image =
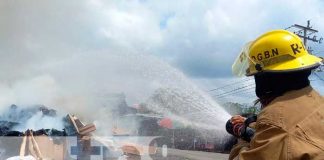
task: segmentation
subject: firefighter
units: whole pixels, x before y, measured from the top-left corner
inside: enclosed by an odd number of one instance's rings
[[[232,148],[229,159],[250,160],[267,160],[308,159],[324,159],[324,98],[310,86],[310,82],[308,78],[314,69],[318,69],[319,66],[323,65],[323,59],[315,56],[308,53],[300,38],[296,35],[286,30],[273,30],[262,35],[255,40],[245,45],[241,53],[236,60],[232,67],[233,73],[239,76],[254,76],[256,88],[257,101],[261,103],[261,112],[257,115],[254,134],[249,143],[241,138],[238,143]],[[230,121],[232,125],[243,124],[246,118],[237,115],[232,117]]]

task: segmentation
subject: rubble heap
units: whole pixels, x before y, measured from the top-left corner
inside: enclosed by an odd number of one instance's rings
[[[48,108],[44,106],[36,106],[22,109],[15,105],[12,105],[7,112],[7,113],[0,117],[0,136],[23,136],[27,133],[15,130],[15,128],[25,122],[38,112],[42,112],[42,116],[55,117],[57,116],[56,110]],[[32,132],[34,136],[44,135],[49,136],[71,136],[84,135],[95,130],[95,126],[93,124],[85,125],[77,118],[74,116],[69,114],[65,117],[62,117],[62,123],[64,124],[64,128],[45,128],[33,131],[32,129],[27,132]]]

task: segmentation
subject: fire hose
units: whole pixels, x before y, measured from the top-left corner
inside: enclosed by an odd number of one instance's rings
[[[239,123],[233,124],[231,120],[231,119],[227,121],[226,126],[226,131],[230,134],[238,138],[240,138],[248,142],[250,142],[252,138],[254,135],[255,129],[254,129],[248,126],[252,123],[257,121],[257,115],[253,114],[253,115],[246,117],[245,121],[243,123]]]

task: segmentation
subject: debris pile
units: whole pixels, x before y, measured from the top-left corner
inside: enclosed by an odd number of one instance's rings
[[[69,159],[73,158],[80,159],[89,159],[93,156],[98,156],[105,159],[117,159],[123,155],[130,156],[138,155],[137,156],[156,154],[157,147],[150,144],[140,144],[137,142],[129,142],[126,137],[131,137],[131,135],[125,132],[121,132],[121,128],[114,127],[112,131],[114,137],[119,140],[116,141],[106,137],[99,137],[92,134],[96,129],[96,127],[93,123],[85,124],[74,115],[68,114],[65,116],[61,116],[54,110],[41,105],[32,107],[25,108],[12,105],[7,111],[0,115],[0,155],[0,159],[20,159],[20,160],[28,158],[41,159]]]
[[[31,156],[37,159],[45,159],[49,158],[54,159],[65,159],[70,156],[71,153],[78,157],[89,157],[91,154],[91,142],[91,132],[96,130],[95,124],[83,124],[76,116],[68,114],[66,117],[59,117],[56,112],[56,110],[50,109],[44,106],[37,106],[26,108],[21,108],[13,104],[0,118],[0,150],[5,150],[0,155],[0,159],[4,159],[16,157],[18,155],[19,159],[23,159],[25,157]],[[34,129],[21,130],[21,128],[29,128],[28,123],[36,114],[40,114],[41,119],[40,121],[36,121],[35,123],[44,123],[42,126],[51,126],[42,121],[41,120],[45,118],[53,118],[49,120],[57,120],[50,123],[61,123],[62,128],[44,128],[33,130]],[[69,138],[74,137],[79,148],[68,147],[68,143],[71,143]],[[71,149],[70,153],[67,152]]]
[[[19,125],[27,125],[25,123],[30,119],[36,114],[40,112],[42,117],[57,117],[56,110],[50,109],[44,106],[35,106],[31,108],[27,108],[21,109],[16,105],[12,105],[6,114],[0,117],[0,136],[25,136],[25,131],[16,130]],[[85,125],[78,119],[74,116],[69,114],[65,117],[62,117],[60,122],[57,123],[62,123],[64,128],[43,128],[35,130],[30,130],[34,136],[44,135],[49,136],[71,136],[84,135],[95,130],[95,126],[93,124]],[[40,123],[45,123],[43,122],[37,122]]]

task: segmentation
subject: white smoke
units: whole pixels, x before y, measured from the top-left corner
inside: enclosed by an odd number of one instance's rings
[[[84,53],[78,56],[72,56],[56,63],[50,63],[39,69],[29,70],[34,73],[34,77],[16,80],[14,84],[2,83],[2,88],[7,91],[0,94],[4,97],[0,105],[4,108],[12,104],[16,104],[19,106],[30,106],[34,104],[41,104],[57,110],[60,114],[69,113],[75,114],[81,119],[87,122],[96,122],[99,129],[100,133],[108,134],[113,126],[115,121],[111,111],[119,107],[109,100],[111,94],[124,93],[129,104],[145,102],[153,93],[156,89],[163,88],[176,88],[182,92],[187,93],[193,96],[201,95],[199,99],[192,99],[199,108],[206,108],[206,110],[217,111],[213,115],[222,115],[226,118],[227,113],[213,102],[188,80],[185,77],[182,73],[171,67],[153,56],[143,54],[127,52],[120,52],[116,53],[104,50],[106,51]],[[31,122],[37,122],[37,120],[44,122],[43,128],[51,119],[42,119],[36,115],[27,123],[27,127],[40,128],[37,126],[33,126]],[[181,105],[174,109],[181,109],[178,107],[192,107],[190,106]]]
[[[23,132],[29,129],[37,130],[44,129],[54,129],[61,130],[64,128],[62,118],[61,116],[54,116],[56,117],[48,116],[44,116],[42,112],[40,111],[36,113],[30,118],[25,122],[23,122],[19,125],[14,127],[13,130],[21,131]]]
[[[35,104],[41,104],[58,111],[60,116],[69,113],[74,114],[86,122],[95,122],[102,133],[109,133],[114,121],[112,112],[116,107],[109,99],[109,95],[124,93],[128,104],[145,102],[156,89],[165,87],[170,88],[179,88],[185,91],[193,91],[198,90],[182,73],[171,67],[166,63],[151,55],[146,54],[154,48],[159,48],[163,40],[162,32],[154,14],[149,14],[153,11],[145,8],[137,2],[132,3],[136,7],[127,11],[121,10],[113,3],[105,3],[103,8],[101,1],[89,1],[89,3],[82,3],[78,0],[64,1],[44,1],[40,0],[20,1],[13,1],[5,0],[0,2],[0,24],[1,28],[0,39],[0,93],[0,113],[13,103],[19,106],[31,106]],[[30,120],[27,127],[40,128],[31,123],[36,121],[47,122],[50,119],[43,119],[37,115]],[[219,108],[219,114],[228,115],[225,111]],[[220,107],[215,103],[211,103],[217,105],[212,107]]]
[[[53,104],[58,97],[59,89],[54,79],[49,75],[38,75],[40,76],[33,77],[30,79],[24,79],[18,80],[14,83],[1,83],[0,86],[0,106],[2,106],[0,112],[3,112],[8,107],[12,104],[15,104],[19,106],[31,106],[37,104]]]

